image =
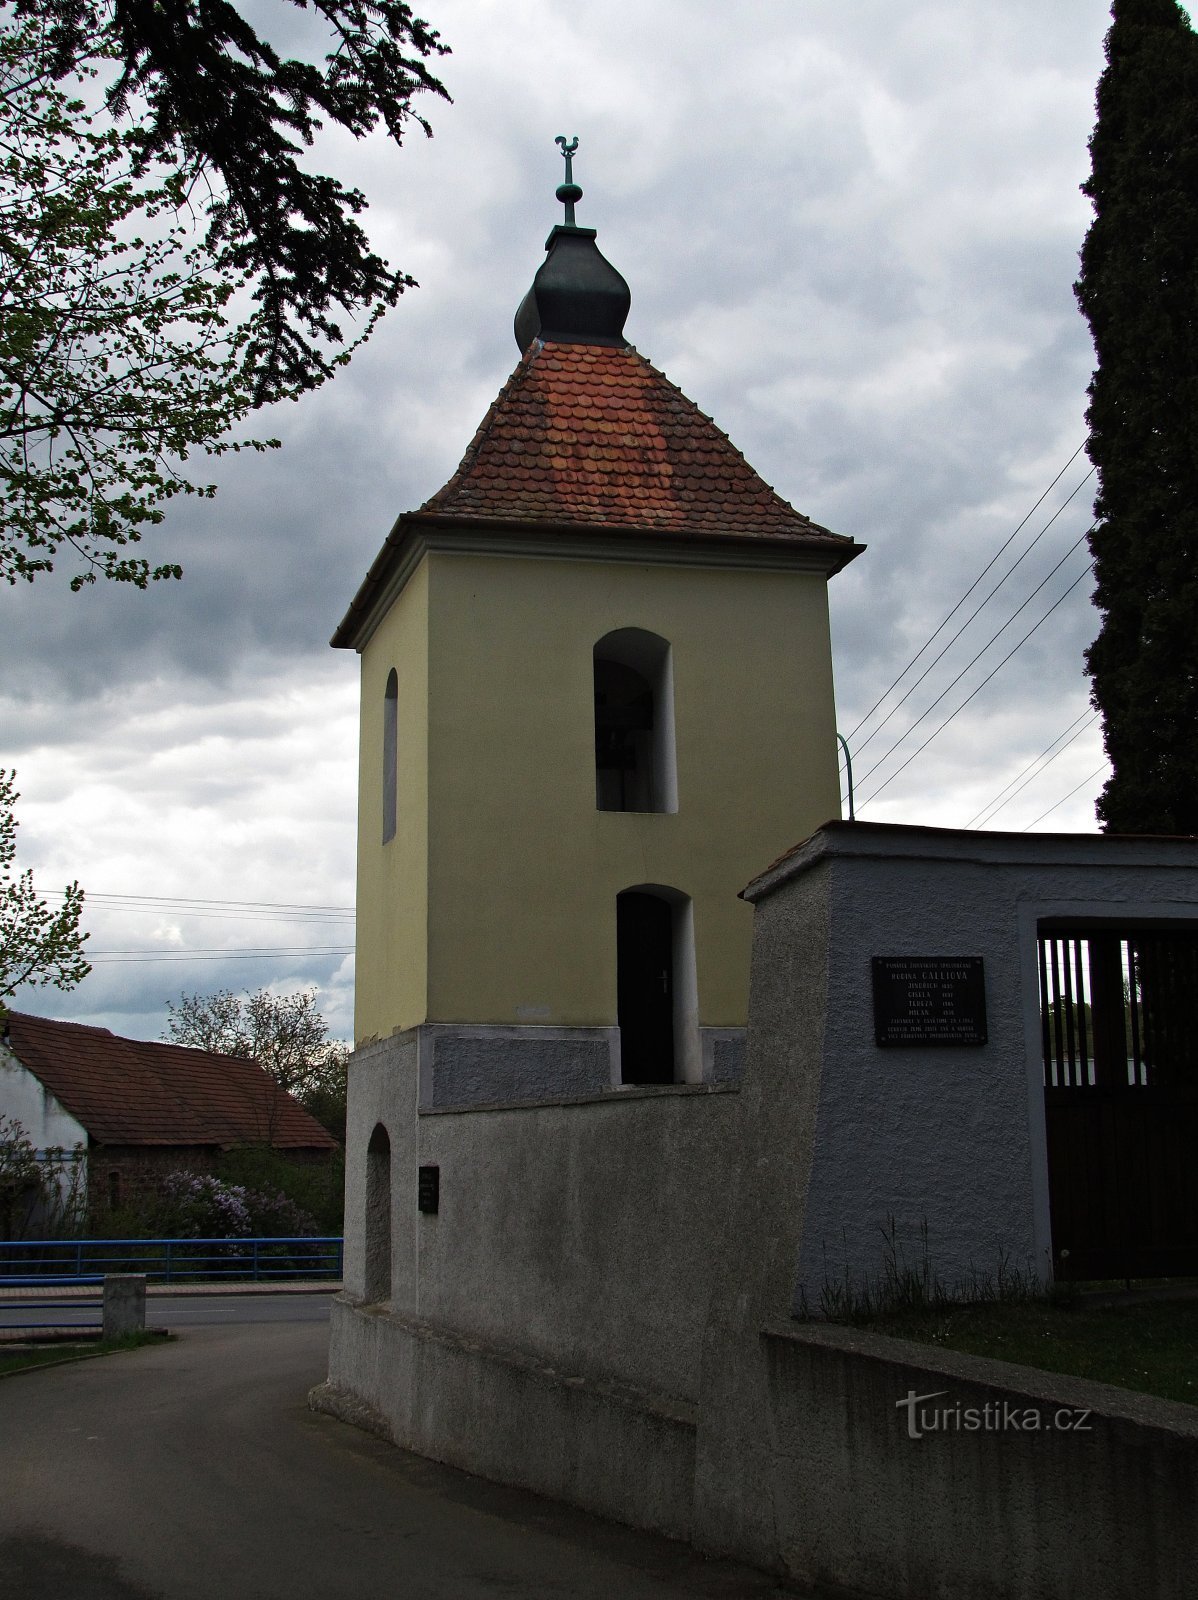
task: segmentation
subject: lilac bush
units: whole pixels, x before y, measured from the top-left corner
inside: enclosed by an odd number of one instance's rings
[[[164,1177],[159,1188],[158,1197],[162,1207],[164,1231],[178,1238],[224,1238],[245,1237],[254,1233],[246,1190],[240,1186],[226,1184],[213,1176],[175,1170]]]
[[[161,1209],[160,1229],[166,1234],[178,1238],[296,1237],[313,1235],[318,1231],[314,1219],[280,1191],[259,1191],[223,1181],[215,1176],[175,1170],[164,1177],[157,1193]]]

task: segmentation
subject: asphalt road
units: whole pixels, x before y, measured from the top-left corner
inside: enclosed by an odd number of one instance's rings
[[[306,1391],[325,1376],[326,1329],[318,1320],[182,1328],[175,1342],[0,1379],[0,1597],[7,1600],[358,1600],[372,1592],[402,1600],[757,1600],[784,1593],[771,1579],[744,1568],[706,1561],[683,1546],[630,1531],[427,1462],[307,1409]]]

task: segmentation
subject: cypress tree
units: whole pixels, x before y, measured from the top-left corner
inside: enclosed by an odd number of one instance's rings
[[[1095,208],[1075,292],[1092,332],[1098,362],[1090,388],[1088,453],[1099,474],[1092,548],[1102,629],[1085,657],[1095,707],[1101,712],[1112,775],[1096,805],[1100,823],[1112,832],[1198,834],[1198,40],[1177,0],[1114,0],[1091,148],[1092,173],[1084,188]]]

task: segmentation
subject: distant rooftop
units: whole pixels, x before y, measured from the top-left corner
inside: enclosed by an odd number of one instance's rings
[[[282,1149],[333,1150],[338,1142],[254,1061],[171,1044],[127,1039],[100,1028],[9,1011],[7,1018],[8,1043],[17,1059],[87,1131],[92,1141],[110,1145],[164,1145],[229,1147],[265,1142]]]

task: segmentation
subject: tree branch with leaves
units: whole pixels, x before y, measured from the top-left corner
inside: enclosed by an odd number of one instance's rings
[[[244,997],[222,990],[209,995],[181,995],[178,1005],[168,1002],[169,1018],[165,1041],[253,1060],[337,1136],[343,1138],[348,1056],[347,1046],[328,1038],[328,1026],[317,1008],[314,989],[279,995],[262,990]]]
[[[73,589],[100,576],[137,585],[181,575],[177,562],[150,563],[131,550],[177,494],[213,495],[182,469],[190,453],[276,447],[277,440],[229,439],[257,406],[316,388],[345,363],[412,280],[375,254],[360,222],[365,196],[309,169],[302,158],[324,121],[363,137],[380,124],[397,144],[411,121],[430,131],[410,103],[416,92],[446,93],[423,62],[443,49],[435,33],[396,0],[316,0],[330,50],[321,63],[285,58],[224,0],[20,0],[0,5],[0,574],[11,583],[49,572],[64,545],[79,558]]]
[[[20,798],[15,789],[15,772],[0,770],[0,1004],[22,986],[53,986],[66,991],[80,983],[92,969],[83,956],[83,946],[90,935],[79,931],[85,896],[76,881],[65,887],[62,906],[52,909],[35,889],[31,870],[15,873],[16,829],[15,803]]]

